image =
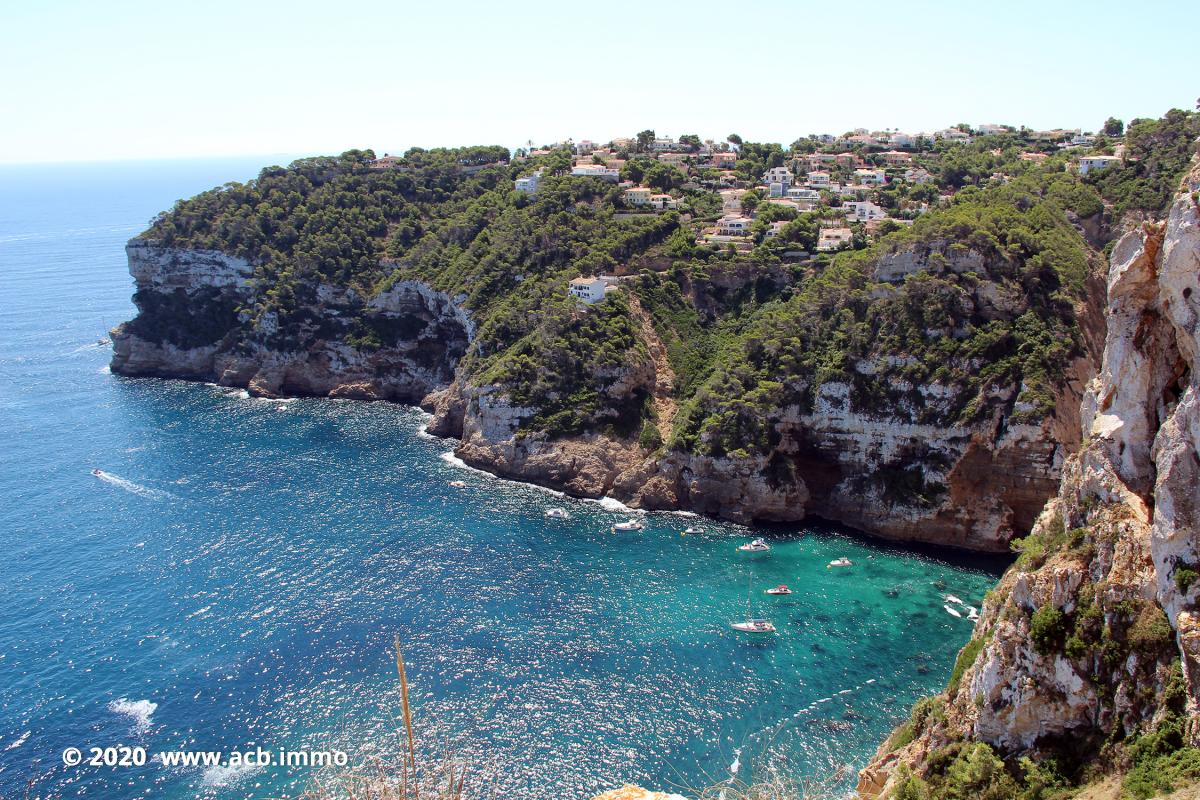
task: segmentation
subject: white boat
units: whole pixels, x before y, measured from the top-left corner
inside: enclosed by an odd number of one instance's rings
[[[770,546],[761,538],[757,538],[750,542],[739,546],[737,550],[745,552],[765,552],[770,550]]]
[[[830,562],[827,566],[827,568],[836,568],[849,567],[853,566],[853,562],[849,559],[845,557],[841,557]]]
[[[963,601],[957,597],[951,594],[946,594],[944,598],[946,602],[958,605],[962,605]]]
[[[644,529],[644,523],[638,520],[632,519],[617,523],[612,526],[613,533],[640,531]]]
[[[948,604],[944,605],[945,611],[951,615],[960,618],[963,616],[959,611]]]
[[[684,535],[701,534],[705,532],[705,529],[701,527],[689,526],[681,533]]]
[[[102,477],[103,474],[101,470],[100,470],[96,468],[92,469],[91,474],[96,477]]]
[[[792,594],[792,590],[785,584],[781,584],[775,587],[765,590],[765,594],[770,595],[788,595]]]
[[[743,620],[730,623],[735,631],[750,633],[773,633],[777,630],[770,621],[752,616],[752,599],[753,573],[748,578],[746,612]]]
[[[742,632],[753,633],[772,633],[776,632],[776,628],[770,621],[761,619],[748,619],[744,621],[731,623],[731,627],[735,630]]]
[[[975,620],[979,619],[979,613],[977,608],[972,606],[966,606],[968,613],[968,619]]]
[[[551,519],[559,519],[563,520],[571,518],[570,517],[569,513],[563,509],[559,508],[552,508],[545,511],[544,517]]]
[[[467,484],[463,481],[459,480],[453,480],[455,481],[450,481],[448,485],[454,488],[466,488]]]

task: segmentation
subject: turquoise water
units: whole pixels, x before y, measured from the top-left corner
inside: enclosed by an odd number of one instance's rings
[[[398,698],[391,641],[402,638],[423,738],[497,770],[501,796],[575,799],[629,780],[662,788],[724,778],[735,759],[742,774],[767,757],[802,775],[860,766],[915,699],[941,686],[971,624],[942,610],[946,592],[976,606],[997,575],[995,562],[903,552],[815,525],[761,528],[775,549],[758,557],[735,552],[751,531],[705,520],[705,536],[679,536],[692,517],[651,513],[641,534],[613,536],[607,529],[627,515],[462,469],[445,457],[452,443],[422,435],[423,413],[401,406],[307,399],[273,403],[205,384],[121,378],[108,374],[104,330],[133,314],[122,243],[177,198],[255,172],[255,164],[246,161],[0,169],[0,551],[0,797],[135,797],[279,798],[303,789],[311,774],[295,769],[250,770],[66,767],[59,756],[68,746],[142,745],[149,749],[341,748],[355,761],[394,750]],[[748,639],[727,626],[745,614],[749,594],[753,612],[774,620],[779,635]],[[788,598],[767,598],[761,591],[783,581],[796,591]],[[569,521],[546,521],[549,507],[567,508]],[[849,571],[825,568],[840,555],[856,562]]]

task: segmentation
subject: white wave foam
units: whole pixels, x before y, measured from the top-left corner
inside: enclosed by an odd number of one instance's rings
[[[13,750],[23,745],[28,739],[31,734],[31,731],[26,731],[15,740],[4,748],[5,751]]]
[[[212,766],[204,771],[201,778],[201,782],[205,787],[214,788],[226,787],[237,783],[254,773],[264,768],[256,764],[243,763],[236,766]]]
[[[607,496],[595,500],[589,499],[584,502],[594,503],[598,505],[603,509],[607,511],[627,514],[634,513],[644,514],[645,510],[631,508],[618,500]]]
[[[481,475],[500,482],[539,490],[557,497],[565,497],[566,493],[531,483],[502,478],[491,473],[468,465],[451,451],[440,454],[439,458],[454,468],[461,469]]]
[[[146,498],[159,500],[171,497],[169,493],[143,486],[111,473],[103,471],[97,471],[96,477],[109,484]]]
[[[113,713],[128,717],[134,720],[136,730],[142,734],[150,728],[153,714],[157,708],[157,704],[147,700],[128,701],[125,697],[108,703],[108,710]]]
[[[186,619],[191,619],[205,614],[212,609],[212,605],[208,605],[186,616]]]
[[[729,770],[731,777],[736,777],[740,770],[741,766],[741,758],[742,748],[740,747],[735,749],[734,754],[734,760],[730,765]]]

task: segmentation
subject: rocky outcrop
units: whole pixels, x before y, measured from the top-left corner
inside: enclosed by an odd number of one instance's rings
[[[127,247],[130,271],[135,280],[138,317],[114,330],[113,372],[126,375],[184,377],[246,388],[256,396],[305,395],[414,402],[451,382],[456,367],[474,335],[473,321],[451,298],[415,281],[398,281],[368,301],[350,290],[319,283],[297,315],[302,323],[289,323],[285,331],[274,313],[251,314],[255,301],[253,264],[219,252],[178,250],[135,238]]]
[[[1200,212],[1194,194],[1200,187],[1200,167],[1188,176],[1164,224],[1144,226],[1125,235],[1112,251],[1107,283],[1107,327],[1102,368],[1085,392],[1080,415],[1084,446],[1066,462],[1057,496],[1043,510],[1021,558],[988,599],[948,691],[936,700],[943,712],[910,728],[912,741],[900,748],[886,743],[861,776],[859,791],[863,797],[886,797],[906,769],[921,774],[934,751],[962,738],[985,742],[1008,756],[1054,754],[1068,747],[1077,756],[1104,743],[1147,731],[1167,713],[1185,713],[1192,742],[1200,742],[1200,385]]]

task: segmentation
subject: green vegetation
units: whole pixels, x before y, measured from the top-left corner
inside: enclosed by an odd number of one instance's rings
[[[1106,200],[1113,203],[1118,214],[1135,211],[1158,215],[1165,210],[1178,188],[1179,183],[1196,151],[1195,141],[1200,135],[1200,113],[1174,109],[1158,120],[1132,120],[1125,134],[1126,156],[1121,163],[1086,176],[1083,181],[1096,187]]]
[[[982,637],[972,638],[962,649],[957,656],[947,687],[947,693],[951,696],[956,694],[960,686],[962,677],[967,669],[973,666],[986,643],[986,639]]]
[[[1178,590],[1183,594],[1187,594],[1200,577],[1199,565],[1188,563],[1182,563],[1176,567],[1173,578]]]
[[[900,168],[872,197],[911,227],[885,224],[872,244],[857,230],[852,250],[796,262],[795,251],[813,252],[822,221],[842,218],[832,207],[801,213],[748,193],[758,213],[748,253],[696,244],[697,227],[720,214],[720,200],[700,170],[685,185],[683,173],[649,157],[655,131],[640,132],[624,167],[626,176],[683,196],[688,213],[624,215],[619,186],[569,175],[572,153],[561,148],[514,165],[503,147],[409,150],[394,168],[372,168],[373,152],[355,151],[265,169],[248,184],[231,183],[182,202],[156,218],[143,236],[176,247],[218,250],[245,258],[255,266],[253,301],[238,308],[225,297],[190,299],[185,309],[170,296],[146,293],[134,329],[148,338],[187,347],[254,340],[278,349],[302,352],[321,339],[339,339],[368,350],[393,346],[422,321],[374,314],[370,301],[400,281],[418,280],[457,299],[476,323],[476,339],[459,364],[463,376],[534,410],[523,426],[556,435],[605,430],[641,440],[650,411],[641,391],[626,391],[619,378],[648,358],[628,303],[620,297],[583,310],[565,297],[565,282],[576,274],[636,274],[621,289],[637,296],[667,348],[679,408],[667,447],[713,455],[770,455],[780,436],[775,425],[785,407],[805,413],[828,404],[866,415],[930,425],[973,425],[998,414],[1010,422],[1037,422],[1052,412],[1063,369],[1082,347],[1075,312],[1094,253],[1073,222],[1101,216],[1107,202],[1119,210],[1161,208],[1191,153],[1198,115],[1172,111],[1164,120],[1130,122],[1126,142],[1135,160],[1079,179],[1064,152],[1050,152],[1041,164],[1021,157],[1037,145],[1017,130],[977,138],[969,144],[919,142],[912,160],[936,179],[928,185],[902,180]],[[886,502],[939,503],[947,487],[909,468],[924,453],[903,453],[875,477]],[[790,147],[731,138],[739,148],[734,174],[749,180],[825,146],[813,139],[800,139]],[[318,287],[351,299],[336,317],[319,315]],[[513,191],[511,179],[539,168],[544,175],[535,197]],[[1058,543],[1026,541],[1022,558],[1033,563]],[[854,143],[856,157],[884,167],[879,153]],[[848,180],[853,170],[844,164],[832,168],[838,180]],[[683,148],[697,155],[699,139],[690,135]],[[906,257],[914,264],[888,273]]]
[[[1051,656],[1061,651],[1067,635],[1067,619],[1065,614],[1054,606],[1047,604],[1035,611],[1031,618],[1031,629],[1030,633],[1034,648],[1040,655]]]

